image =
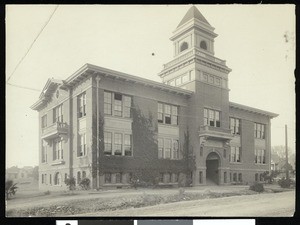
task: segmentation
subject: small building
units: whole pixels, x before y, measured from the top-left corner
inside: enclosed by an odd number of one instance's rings
[[[133,178],[146,182],[175,185],[183,183],[194,186],[212,184],[225,185],[258,181],[262,181],[262,172],[270,170],[271,125],[270,120],[278,115],[273,113],[229,101],[228,75],[231,70],[222,59],[216,58],[214,50],[214,43],[217,36],[213,28],[194,5],[188,11],[170,38],[174,47],[174,58],[163,66],[163,70],[159,74],[163,83],[156,82],[87,63],[65,80],[49,79],[46,84],[37,102],[30,107],[39,113],[39,163],[40,189],[60,189],[65,187],[64,180],[69,177],[76,177],[77,186],[84,177],[90,178],[92,188],[127,186]]]

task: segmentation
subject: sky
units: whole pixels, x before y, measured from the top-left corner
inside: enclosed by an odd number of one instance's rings
[[[6,167],[38,165],[38,112],[31,110],[30,106],[36,102],[48,78],[66,79],[86,63],[90,63],[103,67],[156,81],[161,82],[158,73],[162,70],[162,66],[173,59],[173,45],[169,38],[191,5],[150,5],[146,6],[136,5],[58,5],[30,5],[6,5],[6,82],[6,112]],[[226,60],[227,66],[233,70],[229,75],[230,101],[279,114],[277,118],[273,119],[271,132],[272,146],[285,145],[285,123],[288,127],[288,146],[295,150],[295,80],[294,76],[295,62],[295,7],[291,5],[236,5],[195,5],[213,27],[218,36],[215,40],[215,57]]]

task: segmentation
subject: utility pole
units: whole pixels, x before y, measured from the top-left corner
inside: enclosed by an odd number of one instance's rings
[[[289,175],[288,164],[288,150],[287,135],[287,125],[285,125],[285,146],[286,150],[285,148],[286,152],[286,179],[289,179]]]

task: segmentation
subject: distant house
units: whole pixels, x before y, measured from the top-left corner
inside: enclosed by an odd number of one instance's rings
[[[26,166],[22,168],[18,168],[17,166],[15,166],[8,168],[6,171],[6,179],[18,180],[19,179],[27,179],[31,177],[32,177],[33,169],[33,167],[31,166]]]

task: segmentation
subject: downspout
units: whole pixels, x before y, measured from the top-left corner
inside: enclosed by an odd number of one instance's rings
[[[73,101],[72,94],[73,96],[73,91],[70,87],[69,92],[69,104],[70,102],[69,109],[69,138],[70,142],[69,155],[69,178],[72,178],[73,176]]]
[[[97,134],[96,139],[97,143],[96,158],[96,162],[97,168],[96,166],[97,174],[96,180],[97,186],[98,189],[100,186],[100,181],[99,164],[99,133],[99,84],[100,78],[98,75],[96,78],[97,85],[96,86],[96,109],[97,111],[96,116],[96,120]]]

